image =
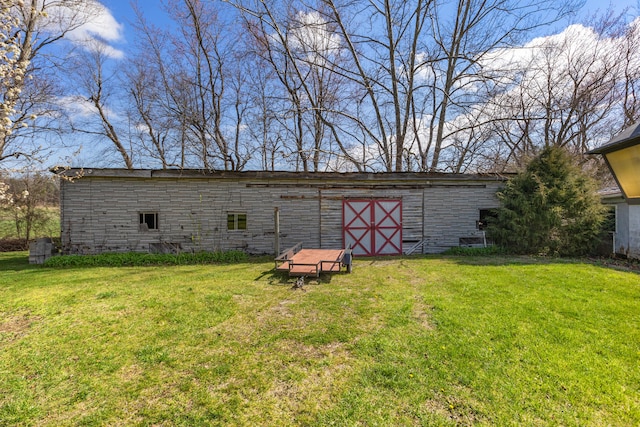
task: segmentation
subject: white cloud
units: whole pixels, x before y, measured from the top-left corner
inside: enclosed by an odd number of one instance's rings
[[[66,34],[66,38],[88,50],[99,49],[108,56],[116,59],[124,57],[124,52],[112,45],[123,41],[124,26],[115,19],[110,10],[100,3],[94,0],[85,0],[79,7],[77,3],[70,3],[74,6],[69,6],[63,2],[59,3],[52,3],[46,10],[48,14],[48,26],[55,28],[69,23],[84,22]]]
[[[73,117],[78,117],[85,118],[93,116],[96,112],[95,107],[87,100],[80,96],[67,96],[63,97],[59,97],[57,103],[60,105]]]
[[[337,34],[332,32],[326,20],[317,12],[313,11],[308,13],[302,12],[298,12],[297,17],[297,26],[291,30],[292,36],[290,42],[293,48],[302,51],[306,56],[306,60],[313,63],[325,66],[327,57],[339,54],[341,46],[341,37]]]
[[[58,97],[57,103],[64,108],[67,113],[74,119],[86,119],[94,117],[97,113],[97,109],[92,102],[81,96],[77,95]],[[105,114],[113,119],[118,119],[122,116],[116,111],[107,107],[103,107]]]
[[[99,3],[95,3],[95,15],[90,18],[88,22],[76,30],[76,34],[81,38],[88,36],[97,36],[104,40],[113,42],[122,40],[123,25],[117,22],[111,13],[106,7]]]

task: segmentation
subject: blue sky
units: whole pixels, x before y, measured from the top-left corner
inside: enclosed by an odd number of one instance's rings
[[[84,30],[80,32],[80,37],[91,33],[110,46],[113,58],[127,57],[127,51],[133,47],[135,34],[132,25],[136,18],[131,5],[132,0],[100,0],[101,4],[105,7],[104,16],[99,16]],[[161,27],[171,26],[171,22],[163,8],[163,0],[138,0],[139,5],[148,23]],[[591,16],[598,11],[603,12],[609,5],[606,0],[588,0],[580,13],[569,22],[555,25],[551,28],[546,29],[546,35],[561,33],[570,23],[581,23],[588,24],[586,17]],[[618,11],[622,11],[625,7],[629,8],[628,22],[640,14],[638,14],[640,0],[612,0],[611,5]],[[78,161],[83,162],[83,160],[92,163],[91,157],[98,152],[89,148],[84,148],[79,156]],[[87,142],[86,147],[95,147],[96,142]],[[221,1],[219,0],[204,0],[208,1]]]
[[[106,7],[117,23],[122,26],[119,29],[121,36],[120,40],[114,40],[111,42],[113,47],[126,51],[128,44],[133,36],[131,25],[135,18],[131,4],[132,0],[101,0],[101,3]],[[640,10],[640,0],[612,0],[608,3],[607,0],[586,0],[585,5],[576,19],[579,22],[585,17],[590,15],[599,10],[601,11],[606,10],[609,4],[616,10],[619,11],[629,8],[630,18],[639,15],[638,10]],[[139,6],[148,22],[158,26],[168,25],[170,21],[163,9],[163,1],[159,0],[143,0],[138,2]],[[113,31],[113,28],[105,28],[104,31]],[[560,27],[553,30],[561,31]]]

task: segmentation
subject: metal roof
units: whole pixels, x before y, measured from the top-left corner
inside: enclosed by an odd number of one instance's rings
[[[640,143],[640,123],[638,123],[626,128],[604,145],[588,152],[588,154],[606,154],[612,151],[620,150]]]
[[[348,180],[377,182],[386,181],[412,181],[421,180],[448,181],[503,181],[509,178],[512,174],[499,174],[495,173],[477,174],[434,173],[422,172],[303,172],[281,171],[219,171],[191,169],[135,169],[131,170],[120,168],[52,168],[51,172],[59,175],[76,178],[98,177],[105,178],[178,178],[203,179],[228,179],[235,180],[242,179],[265,180],[277,179],[292,180]]]

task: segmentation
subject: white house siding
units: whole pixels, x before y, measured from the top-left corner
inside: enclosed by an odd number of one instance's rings
[[[615,205],[616,209],[616,226],[614,244],[614,253],[627,256],[629,255],[630,225],[629,217],[630,211],[630,206],[623,201]]]
[[[628,257],[635,259],[640,259],[640,205],[628,205],[629,219],[629,242],[627,252]]]
[[[640,259],[640,205],[634,204],[630,204],[623,198],[622,193],[616,192],[606,192],[602,198],[604,204],[615,206],[615,228],[613,244],[613,253],[635,259]]]
[[[424,252],[438,252],[458,244],[459,238],[475,235],[479,210],[499,206],[495,194],[502,183],[501,179],[491,176],[480,176],[408,174],[298,174],[285,172],[203,173],[192,171],[132,171],[108,170],[80,171],[85,174],[71,182],[63,180],[61,187],[61,221],[63,250],[68,253],[88,253],[137,251],[144,252],[166,245],[186,251],[242,249],[252,253],[273,253],[275,237],[274,210],[278,207],[280,218],[280,249],[286,248],[300,242],[306,247],[334,248],[342,247],[342,203],[345,198],[380,199],[389,198],[402,200],[404,250],[425,238]],[[159,230],[142,231],[139,226],[139,212],[158,212]],[[227,213],[246,213],[248,229],[235,231],[227,230]],[[79,171],[67,171],[70,176]]]

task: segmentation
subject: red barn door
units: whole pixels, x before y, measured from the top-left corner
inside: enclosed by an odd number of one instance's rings
[[[345,247],[350,245],[354,254],[367,256],[384,255],[397,255],[402,254],[402,205],[401,200],[391,199],[367,200],[349,199],[343,201],[343,239]]]

